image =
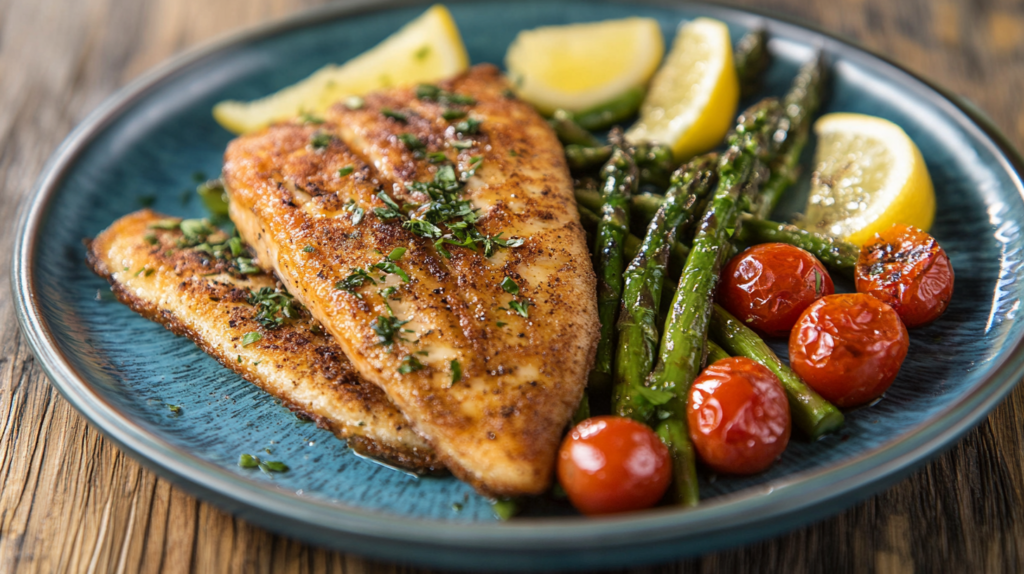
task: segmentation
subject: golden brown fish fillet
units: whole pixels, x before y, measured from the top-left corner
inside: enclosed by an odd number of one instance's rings
[[[258,309],[247,302],[253,292],[278,285],[268,273],[241,275],[229,259],[217,258],[194,247],[179,247],[184,234],[178,229],[157,229],[150,226],[180,221],[144,210],[120,218],[88,244],[88,262],[95,272],[109,281],[118,299],[142,315],[189,339],[230,369],[342,438],[357,452],[421,473],[433,473],[444,469],[428,443],[419,436],[378,387],[361,379],[333,339],[301,308],[295,318],[276,328],[266,328],[257,319]],[[207,245],[228,239],[219,231],[205,239]],[[261,339],[247,345],[243,340],[247,333],[258,333]]]
[[[264,266],[271,267],[286,286],[334,336],[361,375],[380,386],[434,448],[451,471],[487,495],[540,494],[549,487],[559,439],[582,394],[598,340],[594,276],[562,149],[547,123],[527,104],[508,97],[508,85],[494,66],[478,66],[439,87],[476,100],[469,106],[437,92],[432,99],[419,99],[410,88],[369,95],[360,110],[337,106],[323,122],[279,126],[234,140],[226,152],[223,174],[231,200],[231,217]],[[496,249],[488,258],[479,240],[476,249],[446,245],[450,258],[434,245],[434,238],[415,233],[387,213],[382,191],[398,204],[418,218],[429,208],[430,194],[406,187],[413,182],[441,181],[450,164],[457,175],[477,168],[460,193],[480,211],[476,227],[482,237],[523,238],[522,246]],[[396,263],[411,280],[373,268],[397,248],[408,249]],[[392,310],[397,320],[406,321],[392,337],[380,336],[381,320],[390,321]],[[371,279],[354,286],[361,270]],[[451,110],[463,110],[468,116],[454,119]]]

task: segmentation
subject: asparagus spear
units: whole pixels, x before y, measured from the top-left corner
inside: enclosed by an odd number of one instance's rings
[[[787,366],[780,360],[766,343],[754,332],[716,303],[713,311],[710,326],[711,337],[730,353],[741,356],[745,356],[764,365],[778,377],[783,386],[789,400],[791,416],[796,426],[812,438],[816,439],[825,434],[836,430],[843,425],[844,417],[840,411],[810,388]]]
[[[734,60],[740,86],[741,97],[746,98],[757,92],[760,87],[763,73],[770,63],[771,58],[767,48],[767,33],[763,27],[746,34],[738,43],[734,55]]]
[[[686,395],[703,362],[712,298],[723,257],[740,214],[741,192],[749,193],[756,189],[761,172],[759,162],[772,157],[778,148],[774,134],[780,129],[781,107],[777,101],[768,99],[741,114],[736,130],[730,137],[730,146],[719,161],[719,181],[709,206],[702,218],[676,292],[662,338],[658,362],[646,383],[651,392],[646,394],[649,400],[661,401],[669,416],[657,425],[675,458],[674,491],[682,504],[695,505],[698,501],[692,449],[686,431]]]
[[[631,229],[638,232],[645,230],[664,200],[664,196],[650,193],[638,193],[631,198]],[[575,188],[575,195],[577,204],[595,212],[600,211],[603,201],[599,192],[584,188]]]
[[[601,147],[601,142],[590,132],[578,124],[573,118],[571,113],[561,109],[555,111],[551,118],[548,121],[561,142],[565,145],[571,144],[576,146],[580,146],[589,149]]]
[[[785,243],[799,247],[811,253],[831,269],[849,277],[853,272],[859,253],[859,247],[842,240],[836,239],[826,235],[804,230],[793,225],[747,216],[743,216],[743,223],[736,237],[739,243],[750,245],[759,243],[776,242]],[[634,222],[643,221],[648,224],[653,217],[647,218],[645,214],[649,211],[656,213],[665,198],[652,194],[641,193],[633,196],[631,203],[631,214]],[[584,189],[577,189],[575,193],[581,215],[584,209],[592,215],[594,207],[600,209],[601,201],[599,193]],[[678,241],[673,247],[680,255],[688,251],[684,243]],[[627,241],[627,250],[633,245],[638,246],[640,240],[632,236]],[[678,238],[683,239],[683,233]]]
[[[789,91],[784,98],[783,104],[790,125],[789,136],[783,144],[778,158],[770,165],[771,175],[762,187],[759,200],[756,204],[753,213],[763,219],[767,219],[774,210],[785,191],[794,184],[799,174],[799,159],[808,139],[812,118],[820,107],[827,75],[826,61],[820,53],[813,60],[802,66]]]
[[[677,241],[670,246],[669,270],[671,275],[673,268],[681,269],[685,262],[689,252],[689,247]],[[595,237],[600,217],[595,213],[582,205],[578,205],[577,209],[580,216],[581,223],[590,237]],[[636,257],[640,250],[642,240],[631,233],[626,236],[624,247],[624,254],[627,260],[631,260]]]
[[[625,143],[621,130],[615,129],[611,136],[614,147],[612,156],[602,169],[603,180],[601,218],[596,235],[594,253],[596,257],[595,268],[598,279],[598,308],[601,330],[595,365],[590,374],[588,387],[591,401],[610,396],[615,348],[615,323],[623,288],[623,272],[625,265],[623,250],[626,237],[629,232],[629,217],[630,199],[637,186],[637,167],[633,160],[630,146]]]
[[[710,365],[720,360],[730,357],[729,353],[716,343],[709,339],[707,342],[707,357],[705,365]]]
[[[653,412],[654,404],[643,395],[650,392],[643,384],[653,365],[659,336],[657,321],[662,289],[666,276],[671,246],[679,229],[694,217],[695,210],[701,198],[710,192],[717,177],[715,169],[718,157],[712,154],[697,158],[675,172],[664,202],[651,222],[638,254],[631,262],[625,273],[625,284],[617,329],[619,338],[612,403],[615,414],[646,422]]]
[[[752,244],[775,242],[785,243],[799,247],[811,253],[831,269],[852,278],[860,250],[856,245],[824,235],[804,230],[792,225],[763,220],[745,216],[738,237],[741,243]]]
[[[622,94],[611,101],[574,114],[574,120],[584,129],[593,131],[605,129],[634,115],[640,107],[646,93],[645,87],[634,87]]]
[[[643,142],[635,146],[634,158],[640,171],[639,180],[641,184],[650,185],[663,189],[669,185],[670,176],[675,166],[674,157],[670,147],[659,144]],[[593,147],[580,143],[570,143],[564,147],[566,157],[570,168],[575,171],[584,171],[597,168],[607,161],[611,156],[612,146]]]

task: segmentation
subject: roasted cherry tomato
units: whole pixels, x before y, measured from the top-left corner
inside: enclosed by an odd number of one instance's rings
[[[834,295],[820,299],[805,310],[792,331],[789,343],[790,362],[792,369],[823,397],[840,407],[851,407],[868,402],[882,395],[895,378],[908,351],[909,337],[906,328],[895,311],[885,303],[867,294],[855,293]]]
[[[856,268],[856,287],[858,292],[870,294],[892,307],[899,315],[908,328],[924,325],[938,318],[947,308],[953,293],[954,272],[949,258],[933,237],[917,228],[907,225],[895,224],[888,230],[878,234],[862,246]]]
[[[820,297],[834,293],[834,284],[824,267],[812,254],[795,246],[779,243],[768,243],[752,246],[730,260],[723,271],[718,292],[718,300],[728,311],[751,327],[767,335],[783,337],[787,336],[793,325],[807,306]]]
[[[591,515],[605,514],[644,509],[652,506],[659,501],[670,484],[672,472],[670,455],[667,448],[649,427],[633,420],[615,416],[600,416],[584,420],[572,429],[560,448],[558,464],[558,479],[574,507],[584,514]]]
[[[688,405],[688,425],[691,438],[702,460],[717,472],[736,474],[752,474],[768,468],[783,452],[789,440],[791,429],[789,406],[785,393],[777,377],[763,365],[745,357],[734,357],[720,360],[707,367],[691,386]]]

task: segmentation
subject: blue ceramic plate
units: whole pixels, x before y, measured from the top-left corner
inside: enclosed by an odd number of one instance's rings
[[[272,399],[220,366],[189,342],[138,316],[109,296],[106,284],[87,270],[81,240],[151,200],[156,210],[183,216],[204,215],[194,192],[194,174],[217,175],[229,134],[214,122],[209,111],[218,100],[256,98],[298,80],[327,62],[342,62],[368,48],[423,11],[424,6],[364,1],[308,13],[184,56],[133,83],[102,106],[71,134],[48,164],[22,217],[13,275],[21,327],[54,384],[77,409],[127,452],[183,488],[244,518],[291,537],[385,559],[447,567],[488,568],[593,568],[661,561],[765,537],[833,513],[897,481],[973,427],[1022,378],[1021,326],[1013,320],[1024,285],[1020,279],[1022,199],[1019,157],[976,112],[900,68],[833,37],[769,17],[721,7],[553,0],[451,4],[473,62],[501,63],[507,46],[519,29],[637,15],[657,18],[669,39],[681,20],[708,15],[728,22],[735,38],[761,22],[769,28],[775,61],[767,75],[765,94],[782,94],[799,65],[821,47],[833,61],[834,86],[825,111],[861,112],[886,117],[901,125],[921,147],[938,192],[938,213],[933,232],[947,249],[956,271],[956,291],[948,312],[937,324],[913,331],[909,359],[883,402],[849,413],[844,431],[814,444],[796,439],[772,470],[747,479],[722,479],[701,485],[705,502],[695,511],[664,508],[612,518],[583,520],[561,503],[534,505],[524,517],[503,524],[494,520],[487,501],[453,478],[415,478],[360,459],[327,432],[298,420]],[[237,467],[239,453],[268,449],[293,470],[272,477]],[[790,207],[802,204],[800,185],[789,197]],[[168,411],[167,402],[184,407],[179,416]]]

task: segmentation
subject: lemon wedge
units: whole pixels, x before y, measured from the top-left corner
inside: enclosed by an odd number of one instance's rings
[[[633,90],[642,89],[655,71],[664,53],[662,34],[657,21],[649,18],[633,18],[557,26],[548,26],[520,32],[507,50],[505,64],[518,96],[534,105],[541,113],[552,114],[557,108],[572,112],[583,112],[609,103]]]
[[[236,133],[253,132],[276,122],[293,118],[303,113],[320,114],[344,97],[365,94],[382,88],[435,82],[468,69],[469,59],[456,25],[447,7],[437,4],[368,51],[339,66],[331,64],[323,67],[305,79],[266,97],[251,102],[225,101],[218,103],[213,110],[213,116],[224,128]]]
[[[684,160],[713,148],[722,141],[734,120],[739,99],[739,85],[734,63],[732,46],[727,25],[720,21],[708,18],[698,18],[680,26],[665,62],[654,76],[647,96],[642,105],[639,121],[627,132],[627,139],[634,142],[649,141],[670,145],[677,159]]]
[[[821,117],[813,126],[818,137],[812,188],[805,212],[804,227],[840,238],[859,245],[895,223],[910,224],[927,231],[932,224],[936,205],[933,185],[923,158],[917,146],[899,126],[883,118],[851,113],[833,113]]]

